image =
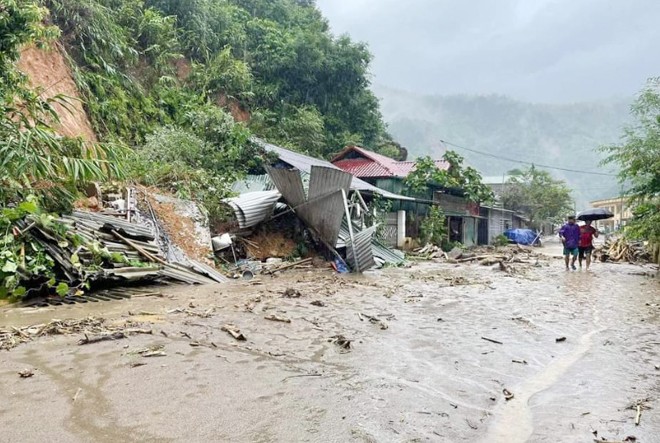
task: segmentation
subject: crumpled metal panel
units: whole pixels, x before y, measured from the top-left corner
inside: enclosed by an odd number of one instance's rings
[[[303,221],[314,229],[322,240],[331,245],[336,243],[342,219],[344,215],[344,202],[341,189],[332,193],[319,196],[315,199],[301,205],[296,212]]]
[[[331,245],[336,243],[342,219],[344,215],[344,199],[342,191],[349,191],[352,176],[338,169],[313,165],[311,171],[309,182],[309,200],[305,199],[302,177],[299,170],[268,167],[267,171],[286,201],[306,224],[314,229],[322,240]]]
[[[378,263],[386,263],[394,265],[402,265],[405,261],[405,254],[399,250],[391,248],[383,244],[374,236],[371,243],[373,255]],[[340,249],[346,247],[350,242],[348,226],[347,222],[343,220],[336,245],[336,248]],[[361,232],[360,228],[354,224],[353,227],[355,233]]]
[[[310,174],[312,166],[320,166],[337,169],[340,169],[328,161],[319,159],[276,146],[254,137],[253,141],[259,145],[264,149],[277,155],[281,161],[298,169],[303,173]],[[379,188],[364,181],[354,176],[351,185],[351,189],[354,189],[380,195],[386,198],[409,201],[413,201],[416,199],[392,193]]]
[[[271,215],[275,204],[282,195],[277,191],[262,191],[243,194],[237,197],[229,198],[222,200],[233,209],[238,222],[241,229],[252,227],[268,219]]]
[[[353,177],[351,174],[341,170],[322,166],[312,166],[309,187],[308,198],[310,201],[318,197],[336,190],[344,190],[347,194],[350,189],[351,182]]]
[[[360,272],[370,269],[376,265],[372,248],[372,244],[376,231],[376,226],[373,226],[364,230],[354,234],[354,241],[352,244],[349,239],[347,246],[347,261],[351,268]]]
[[[276,168],[269,166],[265,166],[268,173],[275,185],[289,205],[295,209],[306,201],[305,192],[301,175],[299,170],[294,169]]]

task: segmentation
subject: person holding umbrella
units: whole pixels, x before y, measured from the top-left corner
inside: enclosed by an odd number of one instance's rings
[[[586,270],[589,270],[593,248],[593,238],[599,236],[599,231],[592,226],[592,220],[587,220],[583,226],[580,226],[580,237],[578,247],[579,253],[578,257],[580,269],[584,258],[586,261]]]
[[[586,269],[589,269],[591,261],[591,253],[593,250],[593,238],[599,236],[599,231],[591,226],[592,221],[608,219],[614,217],[614,214],[610,211],[604,208],[591,208],[579,213],[577,219],[586,222],[580,229],[579,254],[580,266],[581,268],[583,258],[586,258]]]
[[[570,264],[573,270],[577,270],[575,264],[579,251],[578,249],[580,237],[580,228],[576,223],[576,217],[573,215],[567,217],[567,223],[563,225],[559,232],[559,236],[564,247],[563,250],[564,259],[565,259],[566,270],[569,270],[569,256],[572,256],[572,260]]]

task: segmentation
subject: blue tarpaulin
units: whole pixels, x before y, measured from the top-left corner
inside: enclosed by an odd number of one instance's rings
[[[505,236],[511,241],[519,244],[526,245],[532,245],[537,238],[537,233],[530,229],[509,229],[504,232],[504,236]]]

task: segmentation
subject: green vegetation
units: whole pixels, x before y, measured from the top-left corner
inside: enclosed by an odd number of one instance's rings
[[[430,157],[418,159],[414,170],[405,180],[407,188],[415,194],[424,193],[431,185],[459,193],[472,202],[479,203],[487,203],[493,200],[493,194],[489,187],[483,184],[481,174],[472,167],[463,165],[464,158],[453,151],[448,151],[441,157],[449,166],[447,170],[440,169]]]
[[[522,170],[513,170],[509,172],[510,178],[507,182],[507,187],[503,193],[502,200],[505,208],[521,212],[529,218],[530,227],[537,229],[545,222],[559,223],[569,214],[574,212],[570,191],[564,181],[554,179],[549,172],[540,170],[532,166]]]
[[[221,104],[236,112],[252,116],[248,125],[254,134],[311,154],[327,157],[352,141],[374,149],[388,145],[390,138],[385,132],[377,101],[369,89],[368,68],[371,57],[366,47],[345,37],[334,38],[329,31],[327,23],[313,3],[290,0],[192,0],[184,2],[173,0],[42,0],[52,13],[53,20],[62,30],[64,43],[74,62],[76,78],[97,132],[107,139],[119,139],[133,146],[143,144],[148,135],[164,125],[184,126],[186,113],[211,104]]]
[[[76,191],[76,185],[93,180],[102,180],[122,176],[125,151],[117,146],[106,144],[90,145],[81,140],[57,136],[51,127],[58,122],[58,116],[52,106],[54,101],[62,101],[62,96],[48,100],[40,98],[39,92],[28,88],[26,78],[14,67],[22,46],[31,43],[45,43],[58,35],[56,29],[42,24],[47,11],[26,0],[10,0],[0,7],[0,112],[0,204],[5,205],[10,202],[17,202],[33,194],[39,196],[42,202],[52,209],[60,209],[70,204]]]
[[[447,234],[447,223],[445,215],[439,206],[433,205],[430,209],[428,215],[422,221],[420,229],[420,239],[425,245],[430,243],[437,246],[446,246]]]
[[[494,238],[492,244],[497,247],[501,247],[506,246],[510,243],[507,237],[502,234],[500,234]]]
[[[651,78],[636,100],[631,109],[635,122],[624,129],[623,144],[605,146],[602,150],[608,154],[606,162],[615,164],[621,167],[619,177],[621,182],[630,185],[628,195],[633,206],[634,219],[626,228],[626,234],[634,238],[649,240],[655,244],[660,243],[660,78]]]

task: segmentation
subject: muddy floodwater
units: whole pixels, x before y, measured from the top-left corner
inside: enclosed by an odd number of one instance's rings
[[[79,346],[82,334],[45,336],[0,353],[0,442],[170,441],[203,442],[572,442],[613,441],[660,442],[660,279],[642,275],[653,272],[650,267],[595,263],[591,271],[566,272],[561,261],[551,255],[534,257],[506,272],[492,266],[420,262],[408,268],[379,270],[360,276],[339,276],[326,269],[295,270],[255,281],[203,287],[166,287],[159,296],[135,297],[129,300],[37,309],[4,307],[0,314],[0,327],[29,325],[65,318],[102,317],[117,325],[130,321],[154,332]],[[221,328],[231,323],[247,338],[240,342]],[[160,348],[162,355],[144,357],[139,350]],[[35,375],[20,379],[18,372],[29,368]]]

